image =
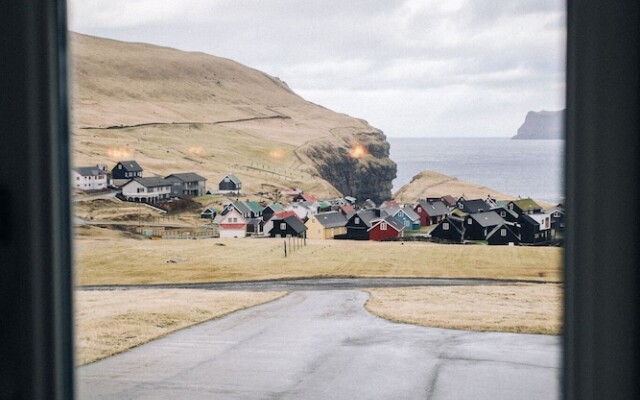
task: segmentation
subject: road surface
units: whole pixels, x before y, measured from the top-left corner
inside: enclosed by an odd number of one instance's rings
[[[560,351],[559,338],[555,336],[472,332],[420,327],[389,322],[369,314],[363,307],[367,297],[366,293],[353,290],[299,291],[273,302],[235,313],[224,318],[183,330],[127,352],[78,369],[78,399],[271,399],[405,399],[542,400],[559,398],[559,377]]]

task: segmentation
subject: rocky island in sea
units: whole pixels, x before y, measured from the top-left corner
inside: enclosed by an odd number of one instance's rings
[[[553,111],[543,111],[538,112],[530,111],[527,114],[524,123],[521,125],[513,139],[564,139],[564,126],[565,110]]]

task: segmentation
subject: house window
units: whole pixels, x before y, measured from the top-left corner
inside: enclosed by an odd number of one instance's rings
[[[360,218],[358,217],[357,217],[354,219],[354,223],[357,224],[361,223],[360,222]]]
[[[417,207],[417,212],[422,212],[422,208],[421,207]]]
[[[286,230],[286,223],[282,222],[284,223],[280,223],[280,229],[282,230]]]
[[[122,169],[122,165],[118,165],[118,169],[121,170]]]
[[[145,191],[144,188],[137,188],[137,193],[143,193]]]
[[[450,223],[446,222],[442,224],[442,229],[446,231],[450,230],[449,229],[449,224]]]
[[[467,221],[468,226],[469,225],[472,225],[472,220],[470,217]]]
[[[506,216],[506,212],[505,211],[501,211],[500,213],[501,217],[505,217]]]
[[[502,237],[506,237],[507,235],[507,231],[506,229],[502,229],[501,228],[500,233]]]
[[[385,231],[387,230],[387,223],[383,222],[380,225],[380,230]]]

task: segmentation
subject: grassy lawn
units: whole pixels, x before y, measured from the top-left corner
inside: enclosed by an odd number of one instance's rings
[[[168,290],[157,289],[151,290],[101,291],[75,291],[75,310],[77,365],[83,365],[116,354],[166,335],[177,330],[226,315],[232,312],[276,299],[286,294],[281,292],[226,292],[184,289],[174,289]]]
[[[374,314],[392,321],[414,324],[424,326],[481,331],[513,332],[518,333],[560,334],[562,315],[562,290],[560,284],[521,284],[508,285],[402,288],[368,289],[371,296],[366,305],[367,309]]]
[[[106,240],[91,238],[80,238],[75,241],[76,282],[82,285],[228,281],[327,276],[400,277],[439,277],[517,279],[556,282],[561,280],[562,248],[458,245],[447,245],[418,242],[377,242],[307,240],[307,246],[295,251],[285,259],[283,249],[284,239],[248,239],[162,240],[138,240],[134,239]]]

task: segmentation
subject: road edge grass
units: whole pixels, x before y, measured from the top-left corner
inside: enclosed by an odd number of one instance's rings
[[[108,353],[83,361],[80,360],[80,348],[76,343],[75,350],[75,368],[80,367],[94,363],[116,355],[121,354],[143,345],[162,338],[174,333],[197,326],[198,325],[220,319],[235,313],[255,307],[271,303],[281,299],[291,294],[291,292],[278,292],[262,292],[269,293],[279,294],[275,297],[261,302],[238,307],[218,314],[208,316],[204,319],[178,326],[174,329],[169,329],[157,335],[147,337],[123,348],[118,348],[114,349]],[[76,326],[75,331],[76,337],[75,341],[78,342],[77,337],[79,329]],[[104,292],[113,290],[107,289]],[[155,290],[153,289],[143,289],[146,290]],[[75,290],[83,290],[76,288]]]
[[[418,311],[411,313],[399,311],[397,307],[389,307],[394,299],[384,299],[384,295],[379,295],[388,289],[392,289],[401,292],[409,293],[418,289],[431,289],[435,287],[408,287],[404,288],[376,288],[359,289],[369,295],[363,307],[367,312],[376,317],[395,323],[433,328],[480,332],[489,332],[523,334],[534,334],[558,336],[562,334],[562,301],[555,302],[558,309],[546,309],[541,312],[537,309],[538,319],[534,322],[525,318],[519,319],[517,324],[502,314],[502,322],[489,323],[485,321],[468,318],[463,322],[452,321],[446,316],[455,314],[455,311],[450,311],[445,315],[437,315],[436,321],[429,318],[422,319],[417,316],[425,314]],[[519,301],[515,301],[511,304],[517,308],[521,316],[532,312],[531,308],[527,308]],[[419,306],[424,306],[425,302],[411,296],[403,303],[410,307],[412,302]],[[491,285],[491,288],[507,288],[511,289],[521,285]],[[459,289],[461,287],[437,287],[436,290]],[[536,284],[535,285],[558,285],[562,297],[561,284],[553,283]],[[475,306],[477,299],[472,299]],[[546,324],[551,327],[542,327]],[[545,319],[541,323],[540,318]],[[374,302],[379,303],[374,306]]]

